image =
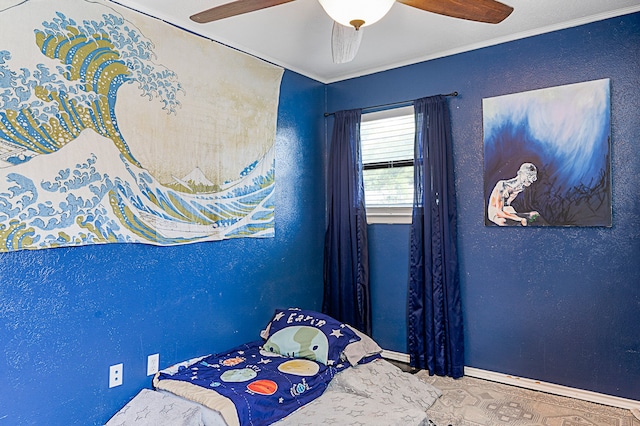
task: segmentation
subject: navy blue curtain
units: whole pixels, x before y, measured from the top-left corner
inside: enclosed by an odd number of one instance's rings
[[[410,238],[410,248],[408,318],[408,349],[412,366],[427,370],[432,374],[457,378],[464,375],[464,351],[463,326],[456,242],[456,210],[450,120],[446,96],[439,95],[414,101],[416,125],[414,176],[415,193]]]
[[[336,112],[334,122],[328,166],[328,224],[325,237],[324,256],[324,285],[323,312],[370,335],[371,329],[369,275],[367,232],[360,140],[361,109]]]

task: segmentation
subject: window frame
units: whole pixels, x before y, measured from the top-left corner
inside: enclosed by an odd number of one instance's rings
[[[411,224],[413,207],[400,206],[396,207],[389,206],[381,207],[370,207],[366,205],[366,196],[365,199],[365,206],[366,210],[367,224]],[[389,118],[411,115],[415,115],[414,105],[410,104],[393,108],[369,112],[363,112],[361,118],[361,122],[366,122]],[[374,169],[396,167],[413,167],[414,163],[413,159],[409,160],[392,161],[384,161],[376,163],[369,163],[366,167],[363,162],[363,173],[365,169]],[[415,137],[415,128],[414,130],[414,139]]]

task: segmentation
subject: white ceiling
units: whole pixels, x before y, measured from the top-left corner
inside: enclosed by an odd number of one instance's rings
[[[333,64],[330,43],[333,21],[324,12],[317,0],[299,0],[262,10],[206,24],[198,24],[190,20],[188,16],[206,9],[226,3],[231,0],[111,0],[117,3],[152,16],[322,82],[328,83],[479,48],[534,35],[640,11],[640,0],[500,0],[514,8],[513,13],[501,23],[496,25],[460,20],[423,11],[398,3],[394,4],[389,14],[376,24],[363,28],[363,40],[356,58],[349,64]]]

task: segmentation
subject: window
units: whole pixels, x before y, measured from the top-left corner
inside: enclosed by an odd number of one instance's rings
[[[409,106],[395,109],[363,114],[361,122],[361,146],[363,166],[363,175],[368,223],[410,223],[413,200],[413,171],[414,139],[415,127],[413,106]]]

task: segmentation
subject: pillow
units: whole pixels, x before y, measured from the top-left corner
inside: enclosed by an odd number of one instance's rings
[[[327,315],[318,312],[293,308],[287,309],[277,309],[273,318],[267,328],[261,334],[266,341],[262,348],[266,351],[289,357],[310,359],[329,366],[338,365],[341,361],[341,355],[346,346],[361,339],[348,326]]]
[[[355,366],[363,360],[367,362],[372,360],[372,356],[381,354],[382,348],[370,337],[349,325],[348,326],[360,339],[359,341],[351,343],[345,347],[343,351],[344,355],[351,365]]]

